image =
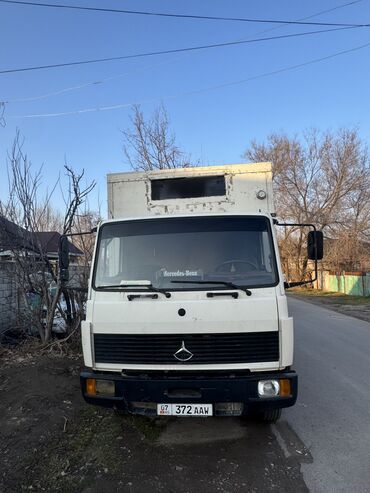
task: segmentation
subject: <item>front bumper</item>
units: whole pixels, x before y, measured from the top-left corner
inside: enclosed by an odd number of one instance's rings
[[[246,415],[270,409],[289,407],[295,404],[297,397],[298,377],[294,371],[266,372],[227,375],[207,372],[201,375],[152,374],[128,376],[115,373],[83,371],[80,376],[82,395],[87,403],[107,407],[111,407],[134,414],[156,415],[155,407],[150,407],[149,403],[209,403],[213,404],[222,403],[243,403],[243,408],[240,414]],[[258,396],[258,381],[267,379],[289,379],[291,383],[291,395],[287,397],[262,398]],[[90,378],[115,381],[115,396],[88,395],[86,391],[86,381]],[[140,407],[139,403],[145,403],[149,405]],[[215,415],[222,415],[222,412],[218,413],[216,408]]]

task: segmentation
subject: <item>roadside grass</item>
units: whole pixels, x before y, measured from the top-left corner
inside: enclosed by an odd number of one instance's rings
[[[93,406],[79,411],[73,421],[67,424],[66,433],[52,440],[43,451],[41,460],[33,457],[27,467],[29,471],[29,483],[21,489],[33,489],[39,491],[49,491],[67,493],[75,493],[91,485],[96,477],[100,477],[107,474],[114,475],[118,472],[117,467],[117,457],[119,444],[115,437],[122,435],[122,423],[115,419],[113,413],[103,410],[96,411]]]
[[[288,294],[291,293],[295,295],[321,299],[333,304],[350,305],[370,305],[370,296],[360,296],[348,295],[343,293],[333,292],[329,292],[316,289],[298,288],[292,288],[287,291]]]
[[[59,493],[77,493],[93,485],[95,481],[104,478],[116,481],[122,478],[127,460],[131,458],[131,452],[127,445],[127,436],[131,430],[150,442],[155,442],[166,423],[158,424],[157,420],[142,416],[116,415],[113,410],[89,406],[78,411],[74,419],[67,424],[65,433],[49,443],[43,452],[42,460],[32,458],[27,467],[29,471],[29,482],[21,488]]]

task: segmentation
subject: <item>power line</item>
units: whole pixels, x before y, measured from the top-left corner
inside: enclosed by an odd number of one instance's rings
[[[112,61],[123,60],[168,54],[194,51],[246,44],[267,41],[300,37],[317,34],[352,29],[356,29],[356,27],[342,27],[336,28],[306,32],[252,39],[210,44],[206,45],[159,51],[120,56],[86,60],[82,60],[73,62],[68,62],[56,64],[43,65],[1,70],[0,75],[14,73],[25,72],[72,66],[82,65]]]
[[[364,0],[354,0],[347,3],[341,4],[337,6],[324,10],[297,20],[300,21],[306,20],[312,18],[317,17],[317,16],[332,12],[339,9],[362,2]]]
[[[37,2],[30,2],[19,0],[0,0],[1,3],[13,4],[27,6],[33,6],[40,7],[77,10],[98,12],[113,13],[148,16],[175,18],[188,19],[225,21],[254,23],[287,24],[325,26],[348,27],[370,27],[370,24],[360,24],[317,22],[293,21],[285,20],[260,19],[233,17],[207,16],[188,14],[175,14],[164,12],[143,11],[133,10],[92,7],[88,7],[64,4],[53,4]]]
[[[191,91],[159,98],[153,98],[145,100],[128,103],[124,103],[107,106],[95,107],[56,113],[37,114],[25,115],[18,115],[10,116],[10,118],[19,119],[40,118],[64,116],[69,116],[87,113],[115,110],[130,107],[135,104],[143,104],[160,100],[166,100],[175,99],[180,97],[184,97],[220,89],[250,82],[259,79],[298,69],[310,65],[329,60],[333,58],[358,51],[365,48],[370,47],[370,42],[345,50],[340,51],[329,55],[279,69],[273,71],[260,74],[243,79],[229,82]]]
[[[354,0],[352,1],[338,5],[329,9],[326,9],[307,16],[296,19],[297,22],[304,21],[333,11],[347,7],[354,4],[362,2],[364,0]],[[280,29],[284,27],[284,24],[279,24],[267,29],[265,29],[254,34],[263,34],[274,31]],[[244,38],[240,38],[237,40],[244,40],[249,39],[251,38],[247,38],[243,37]]]
[[[264,73],[244,79],[239,80],[217,85],[207,88],[198,90],[192,94],[199,93],[214,90],[241,84],[249,82],[255,80],[271,76],[305,67],[306,66],[314,64],[332,59],[336,57],[358,51],[365,48],[370,47],[370,42],[365,44],[361,45],[345,50],[340,51],[329,55],[286,67],[269,72]]]
[[[51,92],[35,96],[17,98],[4,100],[3,103],[7,104],[11,103],[32,102],[41,100],[46,99],[53,96],[58,96],[70,92],[82,89],[89,87],[100,85],[106,82],[122,78],[127,77],[132,74],[142,73],[153,68],[159,67],[173,62],[180,59],[180,57],[176,57],[175,59],[166,60],[156,64],[147,66],[134,70],[112,76],[99,79],[64,88]]]
[[[352,1],[338,5],[329,9],[327,9],[296,19],[297,22],[303,21],[323,15],[352,5],[362,2],[364,0],[354,0]],[[259,32],[256,34],[264,34],[264,33],[273,31],[279,29],[280,29],[285,26],[283,24],[281,25],[274,26],[272,27]]]
[[[174,61],[180,60],[180,56],[176,58],[145,67],[144,68],[120,74],[91,81],[68,87],[51,92],[35,96],[15,98],[4,101],[4,103],[32,102],[50,98],[48,97],[58,96],[66,93],[83,89],[94,86],[101,85],[108,82],[129,76],[133,73],[141,73],[156,67],[173,62]],[[296,20],[303,20],[316,17],[327,13],[353,5],[361,2],[364,0],[355,0],[353,1],[338,5],[332,8],[313,13],[307,16]],[[256,34],[262,34],[283,28],[283,25],[278,25],[262,31]],[[250,38],[242,38],[239,40],[245,40]]]

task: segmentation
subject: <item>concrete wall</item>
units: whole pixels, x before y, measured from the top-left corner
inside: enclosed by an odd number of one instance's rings
[[[18,311],[18,292],[15,279],[14,266],[12,262],[0,260],[0,332],[1,332],[15,325],[17,321]]]
[[[24,307],[23,300],[20,289],[19,291],[15,270],[15,265],[12,261],[0,259],[0,333],[10,328],[15,328],[20,322],[24,321]],[[70,264],[70,277],[69,286],[76,287],[81,287],[83,280],[88,278],[89,270],[87,267],[81,266],[74,264]]]

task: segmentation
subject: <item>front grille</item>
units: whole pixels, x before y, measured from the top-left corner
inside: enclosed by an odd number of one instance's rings
[[[279,338],[278,331],[268,332],[238,333],[192,334],[94,334],[95,363],[142,364],[176,364],[180,365],[191,364],[253,363],[279,361]],[[194,355],[187,361],[180,361],[173,356],[184,344],[186,349]]]

